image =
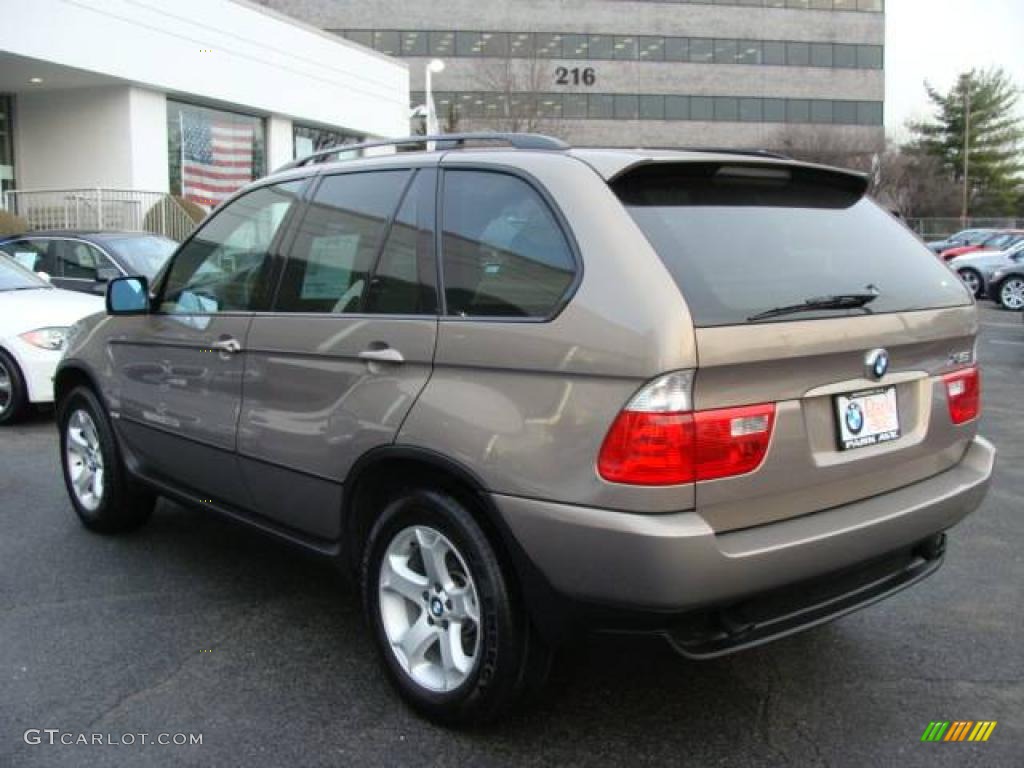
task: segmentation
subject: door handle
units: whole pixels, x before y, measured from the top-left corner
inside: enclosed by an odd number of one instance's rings
[[[359,353],[358,357],[362,360],[369,362],[378,362],[399,364],[404,362],[404,357],[398,350],[388,347],[382,348],[373,348],[365,350]]]
[[[242,348],[240,343],[235,338],[225,338],[219,340],[212,345],[213,348],[222,353],[233,354],[240,352]]]

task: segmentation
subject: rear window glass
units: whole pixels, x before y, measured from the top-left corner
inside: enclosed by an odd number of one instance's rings
[[[786,314],[771,319],[781,321],[919,310],[969,304],[970,298],[958,279],[905,226],[861,193],[861,182],[837,174],[813,170],[713,164],[647,165],[614,182],[613,188],[658,253],[688,303],[697,327],[745,324],[761,313],[823,297],[845,294],[878,293],[876,298],[863,308],[823,309]]]

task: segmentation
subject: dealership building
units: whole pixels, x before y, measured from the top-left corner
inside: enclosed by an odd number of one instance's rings
[[[536,129],[553,131],[580,145],[704,146],[782,148],[805,143],[837,143],[848,149],[874,150],[883,142],[884,66],[884,0],[578,0],[518,0],[511,2],[452,0],[412,3],[395,0],[260,0],[262,4],[410,64],[412,107],[424,103],[424,67],[433,57],[443,59],[447,67],[433,76],[433,91],[441,124],[463,128]]]
[[[31,225],[84,226],[86,212],[103,212],[102,226],[138,226],[154,196],[181,195],[208,207],[251,180],[324,144],[408,134],[409,70],[404,63],[254,3],[229,0],[0,0],[0,190],[0,203],[29,219]]]

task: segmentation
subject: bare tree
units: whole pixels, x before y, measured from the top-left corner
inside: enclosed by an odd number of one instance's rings
[[[869,193],[884,205],[906,217],[944,217],[957,215],[959,194],[955,183],[944,170],[940,161],[924,152],[891,142],[874,147],[853,146],[841,132],[824,128],[805,127],[785,134],[777,148],[795,159],[846,168],[870,175]]]
[[[480,90],[496,96],[496,115],[470,119],[490,129],[504,132],[536,132],[559,136],[564,132],[560,116],[545,102],[544,95],[550,91],[550,61],[531,55],[523,58],[508,56],[488,60],[480,67],[476,80]]]

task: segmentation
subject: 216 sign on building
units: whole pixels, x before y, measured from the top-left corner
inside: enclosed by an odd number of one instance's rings
[[[591,67],[582,68],[578,67],[569,68],[565,67],[557,67],[555,70],[555,83],[558,85],[591,86],[595,85],[597,80],[595,69]]]

